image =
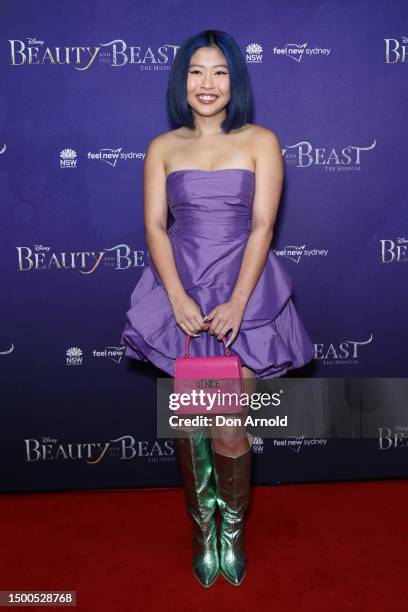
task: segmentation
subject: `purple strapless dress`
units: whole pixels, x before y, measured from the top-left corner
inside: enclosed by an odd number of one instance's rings
[[[255,175],[251,170],[237,168],[209,171],[192,169],[174,171],[167,176],[167,196],[169,206],[175,220],[168,231],[178,272],[186,292],[199,306],[203,315],[208,314],[215,306],[228,300],[235,286],[252,222],[252,208],[255,186]],[[291,369],[299,368],[314,358],[314,346],[291,300],[292,280],[273,251],[269,250],[264,269],[248,301],[238,335],[230,346],[231,352],[240,355],[241,363],[254,371],[257,379],[281,376]],[[169,300],[158,273],[148,252],[148,261],[142,274],[131,295],[126,324],[122,332],[121,343],[126,345],[125,355],[133,359],[150,362],[169,375],[174,376],[176,358],[184,355],[186,335],[176,322]],[[225,344],[203,330],[198,337],[190,337],[190,356],[225,355]]]

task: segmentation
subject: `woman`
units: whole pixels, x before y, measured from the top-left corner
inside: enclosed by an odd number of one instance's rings
[[[122,339],[127,346],[125,356],[150,362],[174,377],[175,358],[183,355],[186,335],[192,336],[190,355],[225,354],[224,338],[229,333],[228,343],[240,357],[247,387],[262,378],[282,376],[290,369],[297,368],[314,359],[314,348],[291,300],[292,281],[270,248],[282,187],[284,173],[280,142],[274,131],[247,122],[252,112],[252,100],[247,69],[238,44],[226,32],[209,30],[191,37],[180,47],[170,73],[167,96],[169,114],[176,128],[153,139],[149,144],[144,166],[145,225],[149,262],[133,292]],[[211,587],[220,572],[233,585],[240,585],[247,571],[243,532],[250,497],[251,435],[239,429],[213,432],[211,440],[204,429],[190,430],[174,441],[185,490],[187,507],[194,525],[193,569],[202,586]],[[218,506],[221,513],[219,554],[215,513]],[[176,220],[167,231],[167,202]]]

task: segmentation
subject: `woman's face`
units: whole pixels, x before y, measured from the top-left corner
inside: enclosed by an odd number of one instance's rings
[[[191,58],[187,78],[187,100],[194,113],[204,116],[213,116],[223,110],[229,101],[230,97],[230,81],[229,72],[226,59],[222,52],[217,48],[209,47],[203,47],[194,52]]]

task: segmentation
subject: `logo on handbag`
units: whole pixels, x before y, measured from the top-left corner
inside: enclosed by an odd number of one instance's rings
[[[186,335],[184,357],[176,357],[174,384],[174,392],[179,394],[184,393],[190,394],[194,391],[201,392],[208,396],[217,395],[216,400],[210,407],[210,399],[198,405],[193,401],[185,402],[177,410],[178,414],[208,414],[209,407],[214,414],[230,413],[235,414],[243,411],[240,401],[241,394],[245,391],[241,361],[239,355],[231,353],[231,348],[226,348],[224,356],[204,356],[190,357],[189,350],[191,337]],[[227,396],[220,401],[224,389]],[[224,337],[223,341],[225,346],[228,340]]]
[[[204,387],[209,388],[218,387],[220,386],[219,379],[197,379],[196,383],[197,387]]]

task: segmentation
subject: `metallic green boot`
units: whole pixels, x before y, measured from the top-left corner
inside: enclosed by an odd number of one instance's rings
[[[176,450],[179,467],[183,478],[187,509],[193,520],[193,571],[195,576],[204,587],[210,587],[215,581],[219,573],[219,561],[217,541],[217,528],[214,515],[217,507],[210,441],[201,429],[185,432],[186,437],[174,438],[174,443]]]
[[[246,575],[246,556],[243,536],[245,521],[245,515],[249,506],[250,492],[250,472],[252,456],[252,445],[250,437],[250,448],[243,454],[237,457],[226,456],[218,453],[212,448],[217,497],[218,504],[221,512],[220,541],[221,545],[220,554],[220,570],[224,577],[235,586],[239,586]]]

